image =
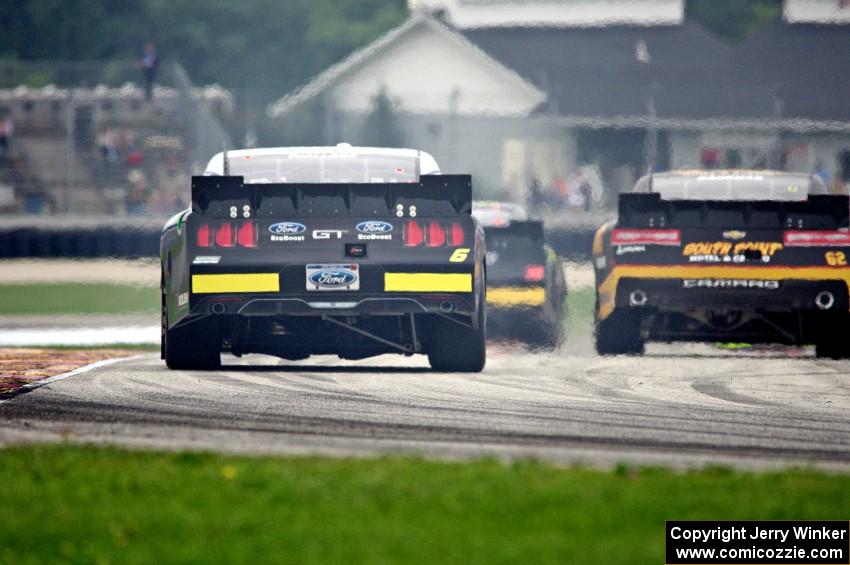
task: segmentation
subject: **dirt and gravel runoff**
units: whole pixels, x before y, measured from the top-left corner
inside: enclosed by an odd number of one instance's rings
[[[136,352],[119,349],[90,349],[82,350],[27,348],[0,348],[0,398],[10,395],[20,388],[42,380],[72,371],[106,359],[113,359],[133,356]]]
[[[362,455],[402,452],[447,458],[493,457],[534,457],[567,464],[613,465],[620,461],[684,467],[712,463],[761,468],[804,464],[847,469],[850,465],[850,364],[767,352],[725,352],[703,345],[651,346],[645,358],[601,358],[592,354],[589,339],[577,337],[562,353],[532,354],[512,345],[493,345],[484,374],[443,374],[428,372],[424,357],[385,356],[352,364],[325,356],[294,364],[267,357],[225,358],[225,368],[212,372],[169,372],[155,354],[148,354],[44,386],[0,404],[0,443],[68,440],[142,447],[207,449],[227,452]]]

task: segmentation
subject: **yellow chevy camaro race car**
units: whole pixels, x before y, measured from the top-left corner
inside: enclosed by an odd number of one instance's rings
[[[850,283],[850,242],[848,196],[828,194],[822,181],[817,176],[773,171],[715,170],[660,173],[640,178],[632,192],[620,195],[618,219],[599,228],[593,245],[596,279],[596,348],[600,354],[642,354],[646,341],[689,341],[803,344],[814,344],[818,356],[836,358],[850,357],[850,340],[845,336],[850,322],[848,290]]]

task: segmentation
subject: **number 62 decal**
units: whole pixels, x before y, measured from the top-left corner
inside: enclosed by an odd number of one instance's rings
[[[829,251],[825,253],[825,260],[829,266],[847,266],[847,260],[844,252],[840,251]]]

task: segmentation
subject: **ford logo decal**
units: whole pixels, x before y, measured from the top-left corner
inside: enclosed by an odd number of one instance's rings
[[[310,282],[318,287],[329,288],[346,287],[354,283],[357,279],[357,274],[349,270],[323,270],[312,273],[309,278]]]
[[[372,220],[374,221],[365,221],[357,224],[356,228],[358,232],[365,233],[387,233],[393,231],[393,225],[387,222]]]
[[[276,223],[269,226],[269,231],[274,234],[298,234],[302,233],[306,230],[306,226],[302,224],[294,222],[279,222],[281,223]]]

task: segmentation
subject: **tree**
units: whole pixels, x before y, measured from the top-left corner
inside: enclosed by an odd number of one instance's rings
[[[782,8],[782,0],[687,0],[686,5],[686,17],[699,22],[709,30],[730,41],[737,42],[743,40],[763,24],[780,16]]]

